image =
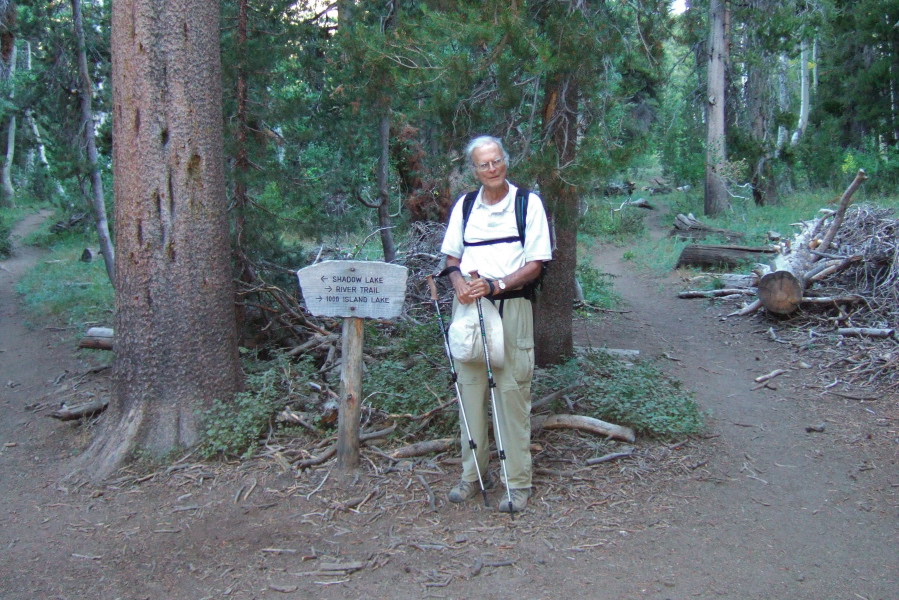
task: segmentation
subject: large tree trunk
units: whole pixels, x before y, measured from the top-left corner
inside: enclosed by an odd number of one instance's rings
[[[392,226],[389,211],[389,189],[390,125],[389,106],[385,105],[379,118],[379,146],[380,150],[378,164],[378,220],[384,257],[384,262],[392,263],[396,258],[396,249],[392,234]]]
[[[216,400],[230,401],[243,384],[238,356],[224,178],[218,4],[201,0],[174,0],[161,4],[152,0],[119,0],[112,5],[113,148],[117,237],[114,391],[112,421],[85,454],[79,466],[94,479],[106,477],[136,449],[154,458],[196,445],[201,431],[197,413]]]
[[[578,89],[576,81],[570,76],[555,76],[547,80],[543,115],[547,136],[552,142],[557,165],[547,178],[540,181],[541,193],[556,236],[552,267],[548,270],[535,306],[535,356],[537,364],[541,366],[560,363],[573,354],[573,327],[572,322],[577,248],[578,200],[577,189],[565,180],[561,169],[563,165],[572,164],[576,156]]]
[[[704,212],[708,216],[714,216],[724,211],[729,205],[723,173],[727,157],[725,134],[725,92],[726,66],[728,58],[728,51],[726,39],[726,6],[724,0],[711,0],[709,7],[710,36],[709,41],[707,111],[707,145]]]
[[[9,1],[0,4],[0,56],[0,74],[4,80],[11,80],[14,74],[16,66],[16,34],[17,8],[15,2]],[[7,124],[7,144],[5,160],[0,173],[0,207],[15,208],[15,190],[12,184],[11,170],[15,146],[16,118],[12,113]]]
[[[234,233],[234,246],[236,277],[242,283],[251,288],[257,277],[254,269],[247,255],[246,225],[247,213],[250,207],[247,182],[250,166],[248,142],[250,130],[248,104],[249,93],[246,63],[248,58],[249,12],[248,0],[237,0],[238,14],[236,28],[236,64],[235,68],[236,90],[236,113],[235,128],[233,132],[235,146],[233,167],[234,193],[233,223]],[[238,331],[241,336],[244,332],[247,319],[246,302],[240,302],[235,306]]]
[[[7,206],[15,206],[15,189],[12,183],[12,166],[15,154],[15,147],[17,120],[14,112],[12,113],[7,124],[7,142],[5,155],[5,159],[2,170],[2,195],[4,199],[2,205]],[[8,78],[11,80],[15,75],[17,55],[15,43],[13,43],[8,65],[6,65]],[[14,89],[10,93],[10,99],[14,98]]]
[[[79,71],[81,112],[92,190],[91,202],[96,230],[109,279],[115,286],[115,255],[107,218],[101,172],[95,138],[95,129],[92,110],[92,97],[93,89],[88,70],[80,0],[72,0],[73,19],[76,36]]]

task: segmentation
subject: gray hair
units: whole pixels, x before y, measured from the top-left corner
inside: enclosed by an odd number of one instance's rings
[[[492,136],[485,136],[487,135],[474,138],[470,141],[465,150],[468,161],[472,169],[476,168],[473,162],[473,152],[482,147],[492,144],[496,144],[502,152],[505,162],[508,165],[510,158],[500,139]]]

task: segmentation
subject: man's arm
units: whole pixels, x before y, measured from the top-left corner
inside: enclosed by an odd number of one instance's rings
[[[536,280],[541,274],[543,267],[543,261],[528,261],[523,266],[509,275],[502,278],[506,286],[506,292],[519,289]],[[502,297],[503,292],[499,290],[498,286],[494,283],[494,296]]]
[[[462,272],[457,270],[449,274],[450,281],[453,286],[457,299],[463,304],[468,304],[486,294],[476,295],[472,295],[472,290],[471,283],[465,281]],[[461,259],[447,254],[446,264],[447,268],[454,267],[458,268],[461,263]],[[489,286],[485,284],[482,286],[486,288],[489,294]]]
[[[466,304],[482,297],[488,297],[501,298],[505,293],[519,289],[534,281],[540,276],[543,266],[543,261],[530,261],[509,275],[502,278],[506,286],[506,291],[501,291],[495,281],[480,278],[466,283],[461,274],[454,272],[450,276],[453,281],[453,286],[460,301]],[[447,256],[447,266],[459,266],[460,260]],[[456,285],[454,277],[460,281],[460,285],[466,292],[464,298],[460,291],[460,287]]]

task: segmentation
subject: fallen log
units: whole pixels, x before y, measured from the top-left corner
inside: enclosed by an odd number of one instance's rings
[[[755,378],[755,382],[760,383],[767,381],[776,377],[783,374],[787,373],[788,371],[784,369],[777,369],[769,373]]]
[[[676,267],[701,267],[705,268],[724,267],[732,268],[750,262],[766,261],[768,256],[774,256],[777,251],[771,246],[753,247],[726,245],[708,245],[690,244],[683,249],[677,263]]]
[[[894,329],[870,328],[838,328],[836,332],[840,335],[850,337],[868,337],[885,338],[892,337],[894,333]]]
[[[854,304],[865,302],[865,298],[859,295],[849,295],[845,296],[837,296],[815,297],[808,296],[803,298],[801,301],[802,304],[825,305]]]
[[[454,438],[442,438],[440,439],[423,441],[400,448],[390,453],[389,456],[396,459],[415,457],[433,453],[444,452],[451,450],[458,444],[458,439]]]
[[[533,433],[542,429],[573,429],[585,431],[633,443],[636,439],[635,432],[630,428],[609,423],[588,416],[560,414],[561,415],[537,416],[531,418],[531,428]]]
[[[632,456],[633,452],[631,449],[631,451],[623,452],[612,453],[606,454],[600,457],[588,459],[586,462],[587,465],[592,466],[598,464]]]
[[[91,349],[113,350],[114,332],[113,328],[93,327],[87,330],[84,336],[79,342],[79,347]]]
[[[753,294],[752,290],[740,288],[732,288],[728,289],[704,290],[691,290],[678,293],[678,298],[686,299],[701,298],[713,298],[734,295]]]
[[[94,399],[90,401],[76,404],[70,406],[64,403],[61,406],[58,410],[53,412],[48,416],[64,421],[69,421],[92,417],[105,411],[109,404],[109,399]]]
[[[722,238],[729,243],[738,243],[744,239],[744,234],[729,230],[712,227],[698,220],[691,214],[686,215],[682,214],[678,214],[675,218],[669,237],[676,237],[689,240],[701,240],[710,236],[717,236]]]
[[[859,170],[855,178],[843,195],[837,210],[811,222],[803,223],[801,231],[796,235],[793,242],[784,244],[784,252],[775,261],[773,271],[760,278],[758,286],[758,296],[763,307],[771,313],[783,316],[787,316],[793,313],[803,300],[804,293],[814,276],[823,277],[823,273],[829,269],[833,269],[831,273],[844,269],[857,260],[855,257],[848,257],[835,264],[829,264],[823,269],[817,269],[815,263],[820,260],[829,247],[843,221],[846,210],[851,203],[853,194],[867,178],[864,170]],[[819,241],[817,237],[826,220],[832,213],[834,218],[823,241]]]
[[[632,207],[648,209],[649,210],[654,210],[654,206],[651,205],[646,199],[642,198],[638,198],[638,199],[630,202],[626,205]]]
[[[95,259],[101,256],[99,249],[95,248],[85,248],[82,253],[79,260],[82,262],[90,263]]]

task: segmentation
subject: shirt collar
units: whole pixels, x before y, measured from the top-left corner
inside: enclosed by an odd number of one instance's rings
[[[491,212],[499,213],[508,211],[512,205],[512,200],[516,194],[517,188],[511,184],[507,179],[506,182],[509,188],[507,195],[497,203],[492,205],[488,205],[482,201],[483,187],[480,189],[475,207],[482,209],[485,209]]]

